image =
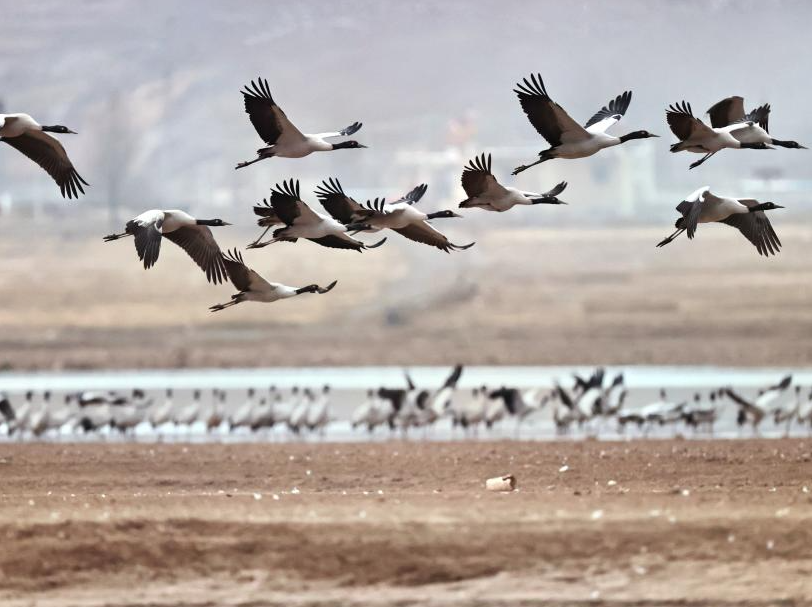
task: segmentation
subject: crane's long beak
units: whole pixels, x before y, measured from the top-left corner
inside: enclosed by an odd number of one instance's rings
[[[72,130],[68,129],[67,133],[72,134],[78,134],[78,133]]]

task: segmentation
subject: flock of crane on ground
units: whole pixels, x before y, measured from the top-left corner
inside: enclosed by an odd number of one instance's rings
[[[474,243],[456,245],[430,223],[436,219],[462,217],[451,209],[425,213],[415,207],[428,188],[424,183],[391,203],[382,198],[360,203],[346,194],[338,179],[328,177],[314,193],[328,214],[317,212],[304,199],[297,179],[287,179],[271,188],[271,197],[253,208],[263,232],[248,248],[261,248],[270,244],[305,239],[325,247],[361,251],[381,246],[386,238],[369,245],[353,236],[390,229],[413,241],[448,252],[469,249]],[[327,293],[335,286],[336,280],[324,287],[314,284],[296,288],[268,281],[246,266],[239,250],[222,252],[210,228],[231,225],[221,219],[198,219],[181,210],[148,210],[126,223],[124,232],[105,237],[106,242],[132,236],[139,259],[147,270],[157,262],[163,237],[182,247],[215,285],[229,279],[239,291],[228,302],[210,307],[215,312],[245,301],[271,302],[307,293]],[[549,145],[534,162],[515,168],[514,175],[551,159],[577,159],[591,156],[604,149],[638,139],[658,137],[643,129],[617,137],[606,132],[626,114],[631,101],[631,90],[618,95],[581,126],[550,97],[540,75],[532,75],[516,85],[514,91],[530,123]],[[683,101],[667,107],[666,122],[679,141],[670,146],[671,153],[685,151],[704,155],[689,168],[701,165],[722,149],[806,149],[795,141],[775,139],[769,132],[769,103],[746,113],[742,96],[730,96],[709,108],[710,126],[694,115],[690,104]],[[267,146],[258,149],[256,158],[237,164],[238,170],[268,158],[303,158],[313,153],[367,147],[352,139],[333,144],[332,139],[354,135],[363,125],[359,122],[334,132],[307,134],[300,131],[274,101],[267,80],[258,79],[242,90],[245,110],[257,133]],[[775,203],[713,195],[709,187],[701,187],[679,203],[675,231],[656,245],[662,248],[684,232],[692,240],[700,223],[721,222],[736,228],[765,256],[779,252],[781,243],[764,211],[783,208]],[[56,181],[63,196],[77,198],[88,184],[77,172],[60,142],[48,133],[76,134],[65,126],[42,126],[27,114],[0,114],[0,140],[21,152],[44,169]],[[501,185],[491,171],[491,155],[482,154],[469,162],[462,171],[462,185],[468,197],[458,205],[461,209],[476,208],[503,213],[517,205],[564,204],[558,197],[568,185],[563,182],[540,194]],[[273,230],[271,239],[261,240],[269,230]]]
[[[715,425],[728,406],[735,407],[737,425],[759,435],[763,422],[770,421],[786,435],[796,426],[812,434],[812,388],[792,387],[792,376],[759,390],[755,397],[747,397],[730,387],[722,387],[705,394],[697,392],[688,400],[670,400],[663,388],[657,401],[638,407],[629,407],[623,372],[612,376],[599,367],[587,377],[575,374],[568,388],[556,381],[552,388],[524,389],[504,386],[493,388],[483,385],[469,391],[457,388],[464,367],[457,365],[439,389],[418,388],[406,372],[405,387],[368,389],[365,400],[355,408],[349,420],[337,420],[330,411],[331,391],[327,385],[318,390],[294,387],[287,392],[272,386],[266,391],[249,388],[245,400],[236,405],[227,403],[228,392],[214,388],[206,398],[201,390],[194,390],[191,401],[176,400],[173,389],[167,389],[164,398],[157,398],[137,389],[126,395],[113,392],[85,392],[66,394],[59,403],[47,392],[37,395],[30,391],[14,399],[0,393],[0,434],[21,439],[84,435],[109,436],[112,432],[134,437],[143,427],[153,436],[188,436],[205,433],[213,437],[229,435],[242,436],[253,435],[261,439],[290,435],[301,437],[311,434],[323,436],[330,423],[349,421],[353,430],[407,436],[410,430],[422,429],[426,432],[443,422],[467,436],[478,436],[480,429],[493,430],[514,419],[516,437],[521,426],[548,410],[558,435],[599,436],[608,432],[641,437],[662,433],[657,429],[667,427],[672,434],[713,436]]]

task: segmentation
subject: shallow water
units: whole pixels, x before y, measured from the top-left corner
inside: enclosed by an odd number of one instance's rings
[[[178,408],[191,401],[193,390],[202,390],[204,408],[212,401],[211,390],[215,388],[226,392],[226,411],[245,403],[247,388],[255,388],[258,398],[265,396],[270,385],[284,391],[296,386],[320,390],[325,384],[331,387],[331,416],[334,420],[319,439],[342,441],[351,440],[382,439],[393,435],[386,428],[371,436],[365,431],[351,429],[348,421],[355,407],[363,401],[368,388],[405,386],[404,369],[399,367],[332,367],[276,368],[261,369],[125,370],[120,371],[80,372],[0,373],[0,391],[8,394],[13,404],[21,403],[24,391],[52,391],[54,402],[59,402],[65,394],[85,390],[113,390],[126,393],[135,388],[143,390],[160,405],[167,387],[174,390],[173,401]],[[625,406],[636,409],[657,400],[660,388],[667,388],[670,401],[690,400],[696,392],[704,393],[725,386],[733,386],[744,396],[753,395],[758,388],[773,384],[790,372],[793,376],[793,385],[800,384],[808,395],[812,379],[812,369],[794,369],[632,366],[606,368],[608,378],[622,371],[629,391]],[[572,373],[589,374],[593,369],[589,367],[515,367],[481,366],[465,368],[455,398],[468,399],[471,388],[483,385],[490,387],[549,388],[557,381],[570,386]],[[157,438],[193,440],[273,440],[290,437],[287,429],[276,429],[254,435],[242,430],[232,433],[222,430],[207,435],[201,424],[190,429],[167,426],[154,430],[145,423],[136,428],[136,438],[148,440]],[[549,407],[524,422],[519,429],[513,420],[508,419],[489,432],[480,429],[479,437],[500,438],[557,439]],[[414,367],[407,370],[418,387],[432,389],[442,384],[451,369],[444,367]],[[442,420],[430,428],[409,431],[412,437],[439,440],[473,437],[450,424],[450,420]],[[736,406],[727,399],[722,414],[715,428],[714,437],[750,436],[750,431],[740,432],[735,422]],[[633,428],[619,435],[613,421],[591,428],[601,438],[638,437],[643,433]],[[775,428],[771,420],[764,420],[762,436],[782,436],[785,432],[785,426]],[[673,436],[675,428],[653,428],[646,436]],[[808,428],[794,425],[789,429],[792,435],[807,436]],[[789,390],[780,402],[788,401],[795,395]],[[76,436],[63,430],[57,438]],[[584,432],[575,431],[570,436],[583,436]]]

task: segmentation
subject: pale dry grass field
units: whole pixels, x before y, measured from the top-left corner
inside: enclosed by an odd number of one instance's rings
[[[64,239],[42,238],[21,220],[0,227],[0,294],[0,365],[15,369],[356,364],[448,364],[458,360],[470,364],[664,364],[805,365],[812,361],[812,272],[809,261],[812,227],[780,225],[784,249],[776,258],[762,259],[739,234],[724,226],[703,227],[694,243],[683,238],[663,250],[653,248],[668,227],[615,229],[485,229],[482,223],[449,225],[455,242],[478,241],[470,251],[449,255],[411,243],[392,233],[384,247],[363,253],[322,249],[310,243],[280,244],[244,254],[248,263],[270,279],[293,284],[340,282],[328,296],[307,296],[271,305],[247,303],[214,315],[207,308],[230,297],[232,286],[211,286],[180,249],[166,242],[157,266],[146,273],[140,266],[130,241],[103,244],[99,235],[65,234]],[[255,233],[220,227],[217,235],[223,247],[244,246]]]

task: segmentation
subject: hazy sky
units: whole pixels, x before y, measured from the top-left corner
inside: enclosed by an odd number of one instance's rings
[[[447,146],[449,121],[469,118],[477,127],[471,151],[511,150],[494,159],[506,181],[511,167],[546,147],[521,112],[512,89],[516,81],[534,71],[543,74],[549,92],[581,123],[623,89],[634,90],[632,105],[616,133],[643,128],[662,135],[652,161],[658,184],[682,195],[705,183],[732,183],[766,166],[794,179],[812,179],[811,153],[786,150],[721,154],[690,175],[686,168],[696,155],[669,155],[668,144],[674,140],[664,120],[664,107],[685,98],[699,114],[723,96],[744,95],[747,107],[769,101],[772,105],[771,129],[777,137],[812,143],[812,127],[805,119],[812,54],[805,39],[812,16],[812,3],[800,1],[525,1],[248,1],[0,0],[0,97],[8,111],[28,111],[44,123],[66,124],[82,134],[65,140],[79,170],[94,186],[90,199],[117,198],[139,207],[137,199],[226,201],[260,198],[273,182],[291,176],[315,180],[334,174],[361,191],[405,186],[426,174],[424,168],[399,160],[398,151],[441,151]],[[250,157],[261,144],[243,113],[239,89],[257,74],[266,77],[278,102],[305,131],[332,130],[360,119],[366,126],[354,137],[372,147],[364,152],[344,151],[298,161],[275,160],[235,173],[233,164]],[[23,158],[2,149],[0,192],[12,187],[19,198],[58,198],[57,189]],[[548,186],[557,179],[595,179],[595,171],[615,171],[618,150],[609,150],[604,158],[555,163],[522,177],[528,186]],[[445,170],[430,173],[443,195],[453,196],[461,165],[454,160]]]

